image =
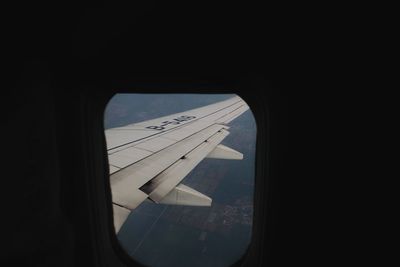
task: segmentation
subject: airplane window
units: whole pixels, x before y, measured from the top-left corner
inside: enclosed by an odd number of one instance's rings
[[[242,257],[251,241],[253,214],[253,199],[255,168],[256,127],[255,120],[251,111],[245,102],[236,94],[117,94],[109,102],[104,113],[104,123],[107,146],[113,207],[114,226],[118,240],[125,251],[135,260],[147,266],[214,266],[218,267],[229,266]]]

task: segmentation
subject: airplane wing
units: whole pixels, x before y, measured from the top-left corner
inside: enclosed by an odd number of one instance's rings
[[[156,203],[180,205],[210,206],[212,201],[209,197],[181,183],[185,176],[201,161],[206,157],[213,158],[234,159],[239,160],[243,158],[242,154],[228,147],[219,144],[229,133],[227,124],[247,110],[249,106],[239,97],[234,97],[224,101],[183,112],[155,119],[106,130],[105,132],[107,144],[114,217],[114,226],[117,233],[131,211],[148,198]]]

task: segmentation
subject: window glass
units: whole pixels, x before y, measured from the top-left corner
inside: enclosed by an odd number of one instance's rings
[[[113,201],[114,221],[117,237],[125,251],[135,260],[149,266],[228,266],[242,257],[251,241],[253,209],[256,126],[252,112],[241,98],[233,94],[117,94],[109,102],[104,113],[104,122],[110,170],[110,182]]]

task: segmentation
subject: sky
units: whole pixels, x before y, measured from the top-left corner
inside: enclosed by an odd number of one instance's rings
[[[213,199],[212,207],[200,207],[180,206],[156,204],[150,201],[146,201],[133,210],[117,236],[124,250],[135,259],[145,265],[161,267],[168,266],[205,266],[216,267],[229,266],[242,256],[251,240],[252,218],[253,212],[254,166],[256,131],[256,125],[252,112],[248,110],[230,123],[229,134],[221,143],[241,152],[244,156],[243,160],[204,159],[182,182],[200,192],[207,195]],[[221,101],[236,96],[231,94],[117,94],[111,99],[106,108],[104,116],[104,125],[105,129],[147,120],[188,110]]]

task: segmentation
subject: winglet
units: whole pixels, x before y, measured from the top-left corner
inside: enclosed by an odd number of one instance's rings
[[[180,184],[177,186],[166,195],[159,203],[166,204],[176,205],[199,206],[211,206],[212,200],[211,198],[189,187],[182,184]]]
[[[218,144],[207,156],[207,158],[225,159],[242,160],[243,158],[243,154],[235,150],[221,144]]]

